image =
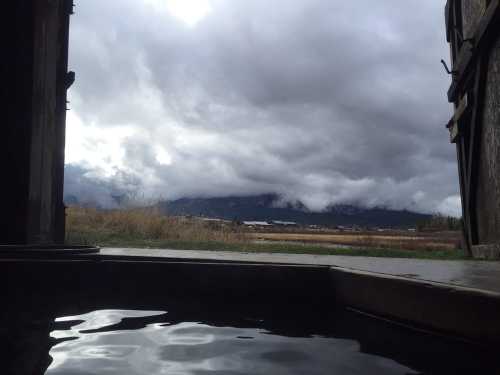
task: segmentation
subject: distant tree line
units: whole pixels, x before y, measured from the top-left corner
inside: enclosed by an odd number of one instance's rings
[[[462,230],[463,221],[462,218],[459,218],[437,214],[429,218],[421,221],[417,223],[417,231],[458,231]]]

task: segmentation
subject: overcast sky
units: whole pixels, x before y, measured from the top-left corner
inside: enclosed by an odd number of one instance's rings
[[[438,61],[448,56],[444,27],[444,0],[358,0],[80,0],[77,5],[71,28],[70,69],[77,72],[77,80],[70,91],[71,110],[68,114],[66,157],[66,193],[104,204],[111,204],[110,194],[133,192],[155,199],[261,194],[274,192],[291,201],[301,201],[312,210],[322,210],[331,204],[347,203],[459,215],[460,211],[456,159],[444,125],[452,114],[445,94],[450,82]]]

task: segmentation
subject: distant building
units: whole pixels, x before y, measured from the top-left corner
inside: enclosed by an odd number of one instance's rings
[[[216,218],[209,218],[203,217],[198,219],[202,220],[200,221],[215,223],[230,223],[232,222],[227,220]]]
[[[296,222],[286,221],[273,220],[272,223],[273,224],[277,226],[298,226],[298,224]]]
[[[339,225],[334,228],[339,231],[351,232],[358,231],[356,232],[362,231],[362,229],[361,227],[356,225],[350,226]]]
[[[274,225],[265,221],[243,221],[243,225],[251,227],[270,227]]]

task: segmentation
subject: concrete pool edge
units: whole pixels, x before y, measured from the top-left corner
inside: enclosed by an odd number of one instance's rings
[[[330,275],[333,292],[339,302],[355,309],[373,315],[417,326],[428,330],[455,336],[485,344],[492,342],[500,343],[500,294],[494,292],[402,277],[344,268],[340,267],[330,267]]]
[[[100,257],[111,256],[129,257],[133,258],[175,259],[191,261],[196,260],[205,261],[258,263],[291,264],[337,266],[382,274],[386,274],[412,278],[416,279],[490,291],[500,294],[500,262],[469,260],[433,260],[354,256],[268,253],[241,252],[158,249],[110,248],[101,248]]]
[[[300,299],[300,303],[306,303],[307,299],[324,302],[325,306],[331,303],[338,303],[363,312],[436,332],[460,337],[480,343],[500,342],[500,320],[497,315],[500,310],[500,293],[448,284],[336,266],[303,264],[283,264],[259,262],[227,262],[203,259],[180,259],[91,255],[81,255],[57,259],[18,259],[9,257],[0,260],[4,268],[7,285],[18,286],[20,281],[28,289],[40,280],[52,286],[62,283],[77,285],[85,281],[86,285],[78,288],[91,288],[103,282],[112,286],[119,280],[130,279],[119,287],[129,287],[132,292],[141,293],[134,284],[134,278],[144,278],[151,285],[161,285],[171,281],[183,284],[177,291],[189,293],[193,291],[208,295],[237,296],[243,293],[250,298],[266,298],[270,301],[287,296]],[[86,279],[91,273],[99,282],[89,284]]]

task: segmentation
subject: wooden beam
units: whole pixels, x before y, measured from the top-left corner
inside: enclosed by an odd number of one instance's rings
[[[69,0],[25,0],[5,3],[5,11],[2,15],[2,21],[9,31],[3,46],[4,58],[2,62],[2,92],[6,94],[0,141],[0,164],[7,177],[4,188],[6,192],[0,217],[0,244],[25,244],[29,243],[48,244],[61,241],[64,235],[63,216],[56,214],[61,211],[62,204],[64,156],[65,94],[67,47],[67,14],[61,11],[69,6]]]
[[[469,75],[474,69],[475,64],[479,58],[492,44],[500,33],[500,0],[492,0],[477,28],[470,48],[466,46],[470,43],[465,43],[457,60],[453,65],[453,69],[457,73],[448,92],[448,98],[449,102],[456,102],[460,92],[464,87]]]
[[[449,122],[447,126],[450,132],[450,139],[451,143],[456,143],[458,138],[460,134],[460,125],[465,114],[468,113],[470,108],[469,105],[468,95],[466,93],[462,99],[461,99],[453,117]]]
[[[57,82],[56,91],[57,89],[56,104],[56,126],[55,135],[56,141],[53,177],[55,182],[53,196],[55,201],[54,226],[54,241],[57,243],[65,243],[65,224],[66,218],[64,200],[64,174],[65,154],[67,91],[70,85],[74,80],[74,74],[69,74],[68,69],[69,30],[70,22],[70,15],[73,14],[73,0],[62,0],[59,10],[58,52]]]
[[[458,161],[458,172],[460,188],[462,213],[463,229],[462,231],[464,240],[466,245],[466,251],[470,257],[472,254],[471,249],[471,245],[469,237],[469,233],[468,210],[466,198],[466,194],[465,167],[465,156],[464,149],[463,145],[465,140],[462,137],[456,144],[457,153]]]
[[[445,14],[446,32],[446,36],[448,44],[451,40],[451,37],[450,22],[453,18],[450,12],[452,8],[451,1],[453,0],[447,0],[447,2],[445,8]]]
[[[474,88],[474,108],[471,121],[470,130],[469,146],[467,158],[466,181],[466,197],[467,209],[470,223],[469,228],[469,237],[472,245],[476,245],[478,241],[477,214],[476,206],[477,176],[479,167],[479,159],[480,149],[483,112],[483,107],[488,66],[488,56],[482,56],[477,67]]]

